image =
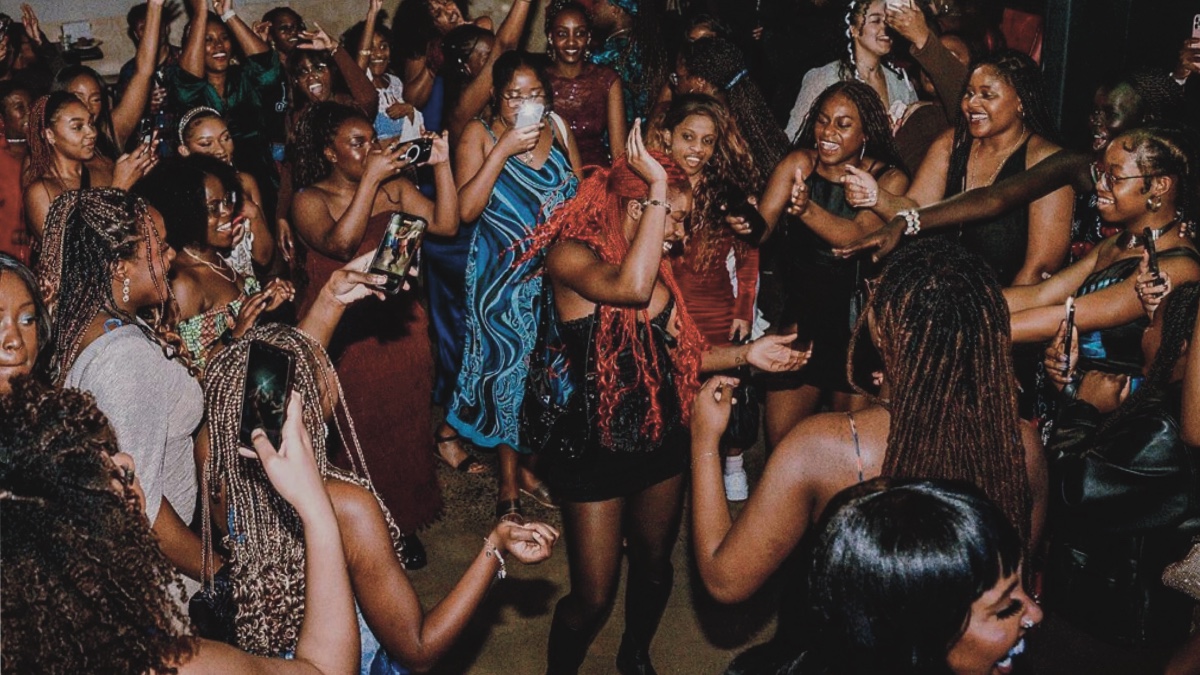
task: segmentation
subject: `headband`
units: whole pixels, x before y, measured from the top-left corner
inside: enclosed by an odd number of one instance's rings
[[[203,113],[211,113],[220,119],[223,119],[219,111],[211,107],[205,106],[200,106],[188,110],[181,118],[178,125],[178,134],[180,146],[186,145],[184,138],[185,130],[188,124],[197,116]]]

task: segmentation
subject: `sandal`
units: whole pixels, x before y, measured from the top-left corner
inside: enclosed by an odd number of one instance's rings
[[[543,482],[539,482],[533,489],[520,488],[519,492],[537,503],[543,507],[551,509],[559,509],[560,507],[555,503],[552,495],[547,485]]]
[[[524,513],[521,504],[520,499],[498,500],[496,507],[496,516],[498,521],[503,522],[508,522],[519,525],[525,525]]]
[[[480,462],[464,450],[465,457],[456,465],[452,463],[443,456],[440,450],[435,449],[434,456],[445,465],[460,473],[475,475],[479,475],[488,473],[488,467]],[[458,433],[452,433],[446,436],[435,435],[435,440],[438,446],[444,443],[452,443],[462,440]]]

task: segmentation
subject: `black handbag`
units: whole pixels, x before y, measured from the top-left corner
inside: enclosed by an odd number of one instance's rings
[[[749,449],[757,442],[761,417],[762,395],[761,390],[752,382],[752,373],[749,366],[743,366],[730,373],[739,379],[739,383],[732,393],[736,403],[732,408],[728,425],[723,436],[725,446],[741,449]],[[735,342],[735,344],[747,344],[750,338],[747,336]]]
[[[579,446],[591,429],[587,413],[587,396],[571,381],[562,342],[557,329],[556,314],[549,280],[544,278],[540,301],[542,311],[535,344],[528,358],[528,372],[525,392],[519,416],[520,438],[522,445],[534,452],[542,453],[575,455],[583,449]],[[591,363],[595,329],[594,321],[588,347],[588,362]]]

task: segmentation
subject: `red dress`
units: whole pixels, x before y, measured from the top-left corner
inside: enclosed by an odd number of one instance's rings
[[[712,245],[715,249],[703,269],[697,270],[698,250],[693,241],[686,245],[684,255],[673,260],[673,271],[687,311],[710,346],[730,345],[729,332],[733,320],[739,319],[752,323],[758,279],[758,250],[750,246],[736,246],[732,234],[722,234]],[[735,269],[738,291],[736,297],[726,263],[730,250],[735,250]],[[744,251],[744,255],[738,255],[738,251]]]
[[[353,421],[373,484],[402,532],[413,532],[435,520],[443,505],[435,471],[431,415],[433,371],[427,316],[414,291],[404,291],[383,301],[367,298],[349,307],[339,323],[329,349],[345,393],[345,403]],[[306,267],[310,279],[304,303],[305,312],[333,271],[345,265],[309,249]],[[391,212],[371,216],[355,257],[375,249],[384,234]],[[338,465],[349,466],[345,449],[335,445],[337,434],[331,433],[330,445]]]
[[[578,77],[572,79],[562,78],[551,74],[550,79],[554,97],[554,111],[566,120],[574,135],[583,165],[609,165],[611,157],[606,133],[608,129],[608,92],[620,76],[609,67],[586,63]]]

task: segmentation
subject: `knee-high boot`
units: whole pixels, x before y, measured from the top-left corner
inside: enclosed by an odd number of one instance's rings
[[[626,589],[625,618],[625,628],[616,662],[618,672],[622,675],[657,675],[650,661],[649,648],[664,612],[672,590],[673,570],[668,568],[665,578],[658,581],[649,580],[631,570]]]
[[[562,603],[568,598],[563,598],[556,607],[549,636],[547,651],[547,675],[576,675],[594,638],[594,629],[590,626],[575,628],[569,626],[563,616]]]

